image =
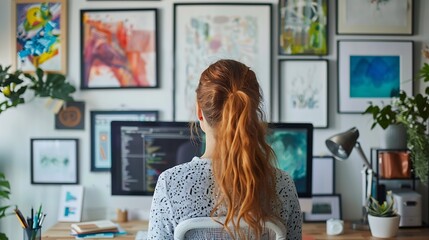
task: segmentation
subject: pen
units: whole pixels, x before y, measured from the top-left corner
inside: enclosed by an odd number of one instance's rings
[[[46,216],[46,214],[42,214],[44,215],[42,216],[39,224],[39,228],[41,228],[44,220]]]
[[[40,206],[37,214],[38,218],[40,218],[42,213],[41,211],[42,209],[42,203]]]
[[[27,222],[26,222],[24,217],[19,209],[15,208],[17,209],[14,209],[14,211],[20,223],[23,228],[28,228],[28,226]]]

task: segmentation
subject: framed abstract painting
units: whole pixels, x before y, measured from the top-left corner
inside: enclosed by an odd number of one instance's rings
[[[78,184],[78,147],[79,139],[60,138],[56,139],[52,138],[33,138],[31,141],[31,184]]]
[[[382,0],[373,1],[351,0],[337,0],[337,34],[345,34],[380,35],[413,35],[413,0]]]
[[[393,97],[398,97],[401,90],[405,91],[408,95],[412,95],[413,83],[413,41],[357,41],[341,40],[337,42],[338,56],[338,113],[362,113],[368,107],[370,102],[377,105],[381,105],[390,103]]]
[[[12,53],[14,67],[24,72],[34,72],[37,68],[41,68],[47,72],[54,72],[63,74],[67,74],[67,65],[66,61],[67,57],[67,0],[14,0],[12,6],[12,14],[13,18],[12,23],[13,48]]]
[[[90,111],[91,131],[91,171],[110,171],[111,163],[111,129],[110,131],[112,121],[157,121],[158,117],[158,111],[148,111],[132,110],[130,111]]]
[[[158,74],[157,13],[157,9],[84,9],[80,11],[81,23],[81,89],[107,89],[130,88],[154,88],[158,87]]]
[[[272,47],[272,34],[271,30],[272,22],[272,4],[258,3],[253,4],[241,3],[175,3],[174,8],[174,81],[173,114],[175,121],[185,121],[196,120],[195,113],[195,90],[201,73],[211,64],[220,59],[234,59],[247,65],[255,72],[263,91],[264,103],[264,111],[270,116],[271,109]]]
[[[278,92],[280,100],[279,106],[280,122],[311,122],[315,128],[328,128],[328,60],[298,59],[289,59],[287,60],[279,60],[279,88]]]
[[[328,0],[279,0],[279,11],[278,15],[279,21],[279,54],[284,55],[328,55]]]

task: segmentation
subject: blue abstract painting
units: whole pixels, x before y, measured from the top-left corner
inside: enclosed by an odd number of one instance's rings
[[[400,86],[400,56],[350,56],[350,98],[389,98],[399,96]]]

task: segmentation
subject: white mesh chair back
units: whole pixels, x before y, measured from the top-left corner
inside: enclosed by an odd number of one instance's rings
[[[180,222],[174,231],[174,239],[177,240],[194,240],[221,239],[232,239],[226,230],[224,230],[222,225],[209,217],[198,217],[185,220]],[[281,222],[266,221],[264,230],[260,238],[262,240],[286,240],[286,228]],[[245,230],[248,230],[249,228],[248,224],[244,220],[240,220],[240,227]],[[226,217],[215,218],[222,223]],[[256,239],[255,237],[250,236],[250,239]]]

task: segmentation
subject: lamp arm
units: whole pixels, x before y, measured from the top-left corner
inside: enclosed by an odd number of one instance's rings
[[[362,149],[359,142],[356,142],[355,147],[357,150],[359,155],[361,156],[362,160],[366,166],[369,170],[373,170],[370,163],[369,162]]]

